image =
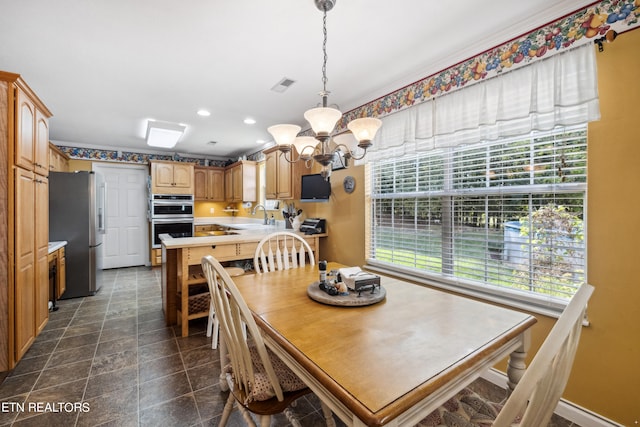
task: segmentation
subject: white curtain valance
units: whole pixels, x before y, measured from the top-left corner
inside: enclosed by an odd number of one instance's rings
[[[527,134],[536,130],[550,130],[558,126],[567,126],[598,120],[600,116],[598,100],[595,49],[591,43],[518,69],[472,85],[382,118],[383,124],[365,160],[374,160],[392,155],[407,154],[438,148]]]

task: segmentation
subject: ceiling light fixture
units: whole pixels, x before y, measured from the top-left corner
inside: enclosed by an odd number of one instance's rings
[[[256,122],[256,120],[250,117],[246,117],[243,122],[246,124],[251,125],[255,124]]]
[[[204,117],[208,117],[212,114],[208,111],[209,110],[201,109],[197,111],[197,114]]]
[[[305,111],[304,116],[311,126],[315,137],[296,137],[302,128],[298,125],[286,124],[274,125],[267,129],[272,136],[286,160],[292,163],[298,161],[315,161],[322,165],[321,173],[327,180],[331,173],[331,165],[340,150],[344,156],[344,166],[347,167],[349,158],[359,160],[365,157],[367,149],[372,145],[371,141],[383,122],[376,118],[361,118],[351,121],[347,126],[355,138],[350,146],[334,140],[334,147],[331,146],[332,133],[338,120],[342,117],[342,112],[336,108],[328,107],[328,96],[330,92],[326,89],[327,80],[326,72],[327,54],[326,50],[327,38],[327,29],[326,22],[327,12],[334,7],[336,0],[314,0],[316,6],[323,14],[323,56],[322,77],[323,89],[319,94],[323,100],[321,106]],[[294,158],[291,152],[294,145],[298,153],[298,158]],[[356,151],[358,147],[363,150],[361,156],[356,156]]]
[[[146,139],[147,145],[154,147],[165,148],[173,148],[181,138],[186,128],[186,125],[166,122],[149,120],[147,128]]]

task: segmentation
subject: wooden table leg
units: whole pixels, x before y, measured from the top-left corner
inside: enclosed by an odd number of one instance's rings
[[[522,339],[523,341],[521,346],[510,354],[507,370],[507,396],[509,396],[521,379],[526,369],[525,359],[530,346],[530,331],[528,330],[524,332]]]

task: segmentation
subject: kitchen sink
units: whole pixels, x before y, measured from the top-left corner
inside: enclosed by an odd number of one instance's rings
[[[234,229],[244,230],[249,229],[262,229],[268,227],[269,227],[269,225],[265,225],[261,223],[234,223],[232,227],[229,228]]]
[[[199,231],[194,233],[194,237],[204,237],[217,236],[232,235],[236,235],[239,233],[227,230],[221,230],[203,231]]]
[[[222,231],[228,231],[233,230],[233,228],[228,226],[218,224],[214,224],[209,227],[211,227],[211,231],[217,232]]]

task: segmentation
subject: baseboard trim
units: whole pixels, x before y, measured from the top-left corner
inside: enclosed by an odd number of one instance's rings
[[[555,413],[560,416],[582,427],[625,427],[596,413],[562,398],[557,406]],[[507,381],[507,375],[493,368],[482,375],[484,379],[500,387],[504,388]]]

